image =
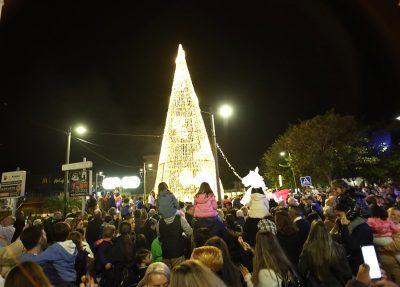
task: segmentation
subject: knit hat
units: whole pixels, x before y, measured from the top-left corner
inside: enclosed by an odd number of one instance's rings
[[[275,223],[268,219],[263,219],[261,220],[260,220],[257,226],[258,227],[260,231],[268,231],[276,235],[277,232],[276,225]]]

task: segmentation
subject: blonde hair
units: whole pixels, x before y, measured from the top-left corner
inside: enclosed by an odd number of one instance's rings
[[[226,287],[225,283],[213,272],[199,261],[190,259],[185,261],[179,265],[173,268],[171,274],[170,287],[201,287],[205,286],[222,287]]]
[[[148,267],[142,280],[143,280],[144,286],[148,286],[150,280],[152,275],[158,274],[163,275],[167,278],[168,282],[170,279],[170,270],[168,266],[165,263],[161,262],[155,262],[151,264]]]
[[[224,264],[221,250],[219,248],[212,246],[201,246],[203,247],[194,248],[192,253],[191,258],[192,259],[198,260],[209,268],[214,272],[219,272]]]

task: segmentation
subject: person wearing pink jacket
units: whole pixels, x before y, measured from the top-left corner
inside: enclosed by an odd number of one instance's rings
[[[218,236],[224,239],[226,238],[226,232],[224,227],[224,223],[219,219],[217,211],[218,206],[213,192],[210,186],[207,182],[203,182],[200,186],[199,190],[194,198],[194,219],[195,217],[194,226],[194,230],[205,227],[209,229],[211,234]]]
[[[200,185],[199,192],[195,195],[194,200],[194,217],[197,218],[203,218],[214,217],[218,215],[217,210],[217,203],[214,195],[208,183],[204,182]]]

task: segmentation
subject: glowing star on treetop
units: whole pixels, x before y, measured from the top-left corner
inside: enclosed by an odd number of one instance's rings
[[[196,195],[199,185],[204,181],[209,183],[213,191],[217,192],[215,169],[215,161],[202,117],[198,99],[194,90],[185,58],[185,53],[181,45],[179,45],[176,61],[176,68],[172,88],[164,132],[157,172],[157,176],[154,190],[158,190],[158,184],[161,182],[166,182],[170,189],[179,199],[187,201],[192,201],[195,193]]]

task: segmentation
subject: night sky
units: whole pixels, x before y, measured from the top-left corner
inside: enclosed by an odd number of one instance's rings
[[[175,67],[175,60],[179,42],[183,46],[194,86],[203,110],[229,103],[234,107],[236,113],[227,121],[216,118],[217,140],[234,167],[243,175],[258,165],[262,155],[274,141],[287,127],[333,108],[340,114],[352,114],[365,124],[383,123],[392,120],[400,111],[400,7],[397,0],[324,0],[207,1],[125,1],[5,0],[0,24],[0,119],[2,126],[0,137],[0,172],[13,170],[18,166],[34,174],[56,172],[64,162],[67,138],[64,131],[71,125],[84,122],[90,132],[82,138],[94,144],[85,144],[73,139],[71,149],[71,162],[81,161],[84,156],[93,161],[96,169],[120,176],[137,174],[143,155],[159,153],[162,139],[105,135],[100,133],[116,133],[162,135]],[[224,162],[220,159],[223,183],[228,186],[234,178]],[[205,121],[207,129],[211,123]],[[98,154],[111,160],[100,158]]]

